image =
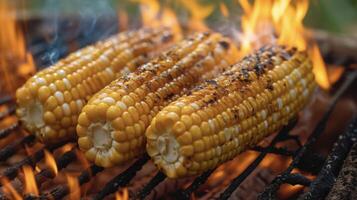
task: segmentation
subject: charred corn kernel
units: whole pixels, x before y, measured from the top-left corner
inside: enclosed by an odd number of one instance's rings
[[[216,78],[201,84],[188,95],[179,98],[162,109],[154,118],[146,131],[147,143],[147,151],[157,166],[170,178],[175,178],[198,174],[214,167],[232,158],[249,147],[255,145],[266,136],[278,130],[303,108],[312,94],[315,85],[311,62],[304,52],[277,46],[263,48],[252,55],[246,57]],[[196,115],[201,119],[194,119]],[[157,130],[153,127],[162,127]],[[193,163],[191,166],[186,163]],[[170,116],[178,116],[173,118]]]
[[[85,48],[74,53],[63,59],[56,64],[38,73],[27,81],[24,86],[18,89],[16,95],[18,107],[17,108],[17,114],[25,128],[36,135],[42,142],[52,142],[76,136],[74,132],[76,123],[72,123],[69,119],[77,119],[82,107],[91,96],[122,74],[133,70],[139,65],[144,63],[166,46],[170,43],[172,36],[170,30],[164,28],[160,28],[155,30],[149,29],[142,29],[137,31],[121,33],[106,40]],[[86,116],[90,118],[98,116],[105,117],[106,112],[96,113]],[[112,105],[113,99],[106,97],[104,106],[107,110],[107,104]],[[108,113],[112,118],[116,117],[117,110],[113,110]],[[86,120],[82,117],[80,121],[82,124],[86,124]]]
[[[96,162],[97,165],[107,167],[127,162],[145,151],[145,131],[151,120],[164,105],[166,105],[182,92],[186,88],[190,87],[202,79],[203,76],[208,76],[213,75],[212,71],[217,69],[222,70],[230,65],[228,64],[233,62],[236,57],[236,50],[233,46],[229,45],[229,40],[216,33],[211,33],[207,34],[198,34],[179,43],[170,50],[148,63],[142,66],[136,71],[115,81],[93,96],[85,107],[80,115],[80,120],[84,116],[97,116],[95,117],[89,117],[90,123],[79,123],[78,130],[82,131],[84,127],[87,131],[86,135],[78,134],[79,137],[88,137],[92,142],[92,146],[83,145],[79,144],[80,149],[86,152],[95,149],[102,154],[95,154],[103,157],[99,159],[91,155],[87,157],[90,161]],[[186,126],[190,126],[200,120],[195,116],[188,115],[193,109],[188,108],[182,124],[178,123],[174,128],[177,135],[181,135],[183,141],[189,141],[185,136]],[[112,160],[107,152],[114,146],[116,152],[122,159]],[[173,114],[166,117],[164,122],[168,124],[172,122],[179,120],[179,115]],[[153,131],[165,129],[165,126],[150,127]],[[224,64],[217,63],[215,58],[219,55],[221,60],[225,60]],[[193,151],[193,147],[188,147],[184,151],[186,155]],[[102,108],[98,106],[103,103],[112,105],[106,108]],[[202,64],[207,59],[213,59],[215,62]],[[98,113],[106,112],[106,117],[99,116]],[[200,130],[194,127],[193,129],[197,130],[197,137],[200,137]],[[223,55],[217,54],[217,49],[225,53]],[[115,100],[109,102],[105,99],[108,97]],[[170,138],[160,141],[164,144]],[[95,129],[100,126],[102,129]]]

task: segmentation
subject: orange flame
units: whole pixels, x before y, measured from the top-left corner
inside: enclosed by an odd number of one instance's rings
[[[229,16],[229,12],[227,6],[223,3],[222,2],[218,5],[220,5],[220,11],[224,17],[228,17]]]
[[[307,12],[309,4],[309,0],[299,0],[295,1],[287,0],[257,0],[251,5],[248,0],[238,0],[243,10],[244,14],[242,17],[242,35],[239,37],[241,46],[240,47],[241,57],[266,44],[275,43],[291,47],[295,47],[301,50],[307,50],[312,60],[317,83],[324,89],[328,89],[331,85],[329,81],[328,75],[317,45],[308,46],[306,30],[303,25],[303,20]]]
[[[7,89],[7,92],[12,93],[16,87],[18,87],[22,80],[23,81],[31,74],[35,71],[33,60],[31,54],[26,51],[26,45],[25,40],[20,28],[16,25],[16,13],[14,9],[8,5],[8,1],[0,1],[0,22],[1,26],[0,33],[0,78],[5,81],[5,83],[1,83],[1,87]]]
[[[332,66],[334,67],[329,67],[328,70],[329,81],[332,85],[333,84],[338,81],[345,70],[346,69],[342,66]]]
[[[69,143],[65,144],[65,145],[61,147],[57,150],[55,151],[58,152],[60,154],[62,154],[71,150],[71,149],[76,145],[72,143]]]
[[[215,7],[211,4],[204,5],[199,2],[199,0],[180,0],[180,3],[189,11],[190,15],[190,19],[188,23],[190,30],[203,31],[205,31],[209,30],[204,21],[213,11]]]
[[[313,64],[313,71],[315,75],[315,79],[318,84],[319,84],[321,88],[325,89],[329,89],[330,87],[330,83],[328,77],[328,76],[325,65],[319,50],[318,46],[314,43],[311,48],[309,52],[309,54],[312,60]]]
[[[58,170],[56,162],[52,154],[46,150],[44,152],[45,162],[46,164],[51,170],[54,174],[55,175],[59,174],[58,173]]]
[[[140,9],[141,13],[142,23],[144,27],[150,27],[154,28],[158,27],[163,26],[171,28],[174,33],[177,40],[181,39],[182,31],[178,20],[176,15],[170,8],[166,7],[161,7],[158,1],[159,0],[132,0],[133,2],[140,3]]]
[[[119,9],[118,12],[118,24],[119,22],[118,26],[121,32],[122,31],[127,30],[128,28],[128,14],[125,10],[121,9]]]
[[[240,49],[242,56],[247,54],[258,47],[262,45],[267,42],[264,41],[267,35],[270,40],[273,32],[271,25],[271,13],[270,11],[272,6],[272,2],[268,0],[269,1],[263,0],[258,0],[254,2],[254,6],[251,6],[247,0],[238,0],[244,12],[241,20],[242,32],[243,32],[240,38],[241,45],[241,49]]]
[[[127,200],[129,199],[129,195],[128,190],[129,189],[125,188],[120,192],[116,192],[115,197],[116,200]]]
[[[22,200],[22,199],[21,195],[17,192],[11,184],[9,180],[5,177],[1,179],[0,180],[0,181],[3,186],[3,191],[7,196],[11,196],[11,199],[18,200]]]
[[[76,200],[80,199],[80,186],[76,177],[68,174],[66,176],[70,192],[69,193],[69,198],[67,199],[72,200]]]
[[[23,170],[25,182],[25,193],[27,193],[37,195],[39,194],[38,188],[35,180],[34,173],[31,167],[29,166],[23,166]]]
[[[300,50],[305,50],[307,42],[305,37],[304,39],[304,28],[302,23],[305,16],[307,12],[309,3],[308,0],[302,0],[298,1],[295,7],[289,2],[291,1],[283,0],[278,0],[273,6],[272,13],[274,24],[279,36],[278,43],[284,45],[297,47]]]

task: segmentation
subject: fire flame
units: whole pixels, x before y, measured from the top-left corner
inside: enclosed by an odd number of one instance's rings
[[[72,200],[76,200],[80,199],[80,186],[78,180],[75,176],[67,174],[66,176],[70,192],[69,193],[69,198],[67,199]]]
[[[240,47],[241,57],[266,44],[275,43],[291,47],[295,47],[301,50],[307,50],[313,63],[315,77],[318,84],[324,89],[330,88],[330,84],[326,68],[317,45],[308,45],[308,40],[306,31],[303,25],[303,20],[307,12],[309,4],[309,0],[299,0],[295,1],[287,0],[256,0],[252,6],[248,0],[238,0],[244,12],[241,23],[242,27],[242,33],[240,36]]]
[[[179,22],[175,13],[170,8],[166,7],[162,7],[158,1],[159,0],[132,0],[132,1],[140,4],[140,9],[141,13],[142,23],[144,27],[150,27],[154,28],[162,26],[168,27],[172,29],[172,30],[175,34],[176,40],[177,40],[181,39],[182,35],[182,31]]]
[[[69,151],[76,145],[72,143],[68,143],[66,144],[58,149],[59,150],[55,150],[60,154],[64,154],[64,153]]]
[[[2,27],[0,30],[0,78],[6,81],[2,83],[1,87],[7,89],[7,93],[12,93],[16,87],[18,87],[20,83],[19,78],[25,79],[31,74],[35,71],[34,63],[31,54],[26,51],[26,45],[25,40],[23,34],[21,30],[16,23],[16,13],[14,9],[8,5],[8,1],[0,1],[0,23]]]
[[[58,173],[58,170],[56,162],[52,154],[46,150],[45,149],[44,154],[45,162],[46,164],[51,170],[54,174],[55,175],[59,174]]]
[[[314,66],[313,71],[315,75],[315,79],[318,84],[319,84],[321,88],[325,89],[329,89],[330,88],[330,84],[326,68],[323,60],[318,47],[317,44],[313,43],[312,47],[309,52],[309,56],[310,55]]]
[[[125,188],[120,192],[118,192],[120,191],[116,192],[115,197],[116,200],[127,200],[129,199],[129,195],[128,190],[129,189]]]
[[[118,26],[120,31],[123,31],[128,29],[128,23],[129,19],[128,18],[128,14],[125,10],[121,9],[119,9],[118,12],[118,24],[119,22]]]
[[[23,170],[25,183],[25,193],[27,193],[37,195],[39,194],[38,188],[35,180],[34,173],[31,167],[26,165],[27,166],[23,166]]]
[[[329,67],[328,69],[329,81],[332,85],[333,84],[338,81],[343,73],[344,73],[345,69],[343,66],[332,66],[334,67]]]
[[[223,3],[222,2],[218,5],[220,6],[220,11],[224,17],[228,17],[229,16],[229,12],[227,6]]]
[[[188,23],[188,27],[192,30],[201,31],[205,31],[209,30],[204,21],[214,10],[214,6],[210,4],[206,5],[201,4],[198,0],[180,0],[179,2],[188,10],[190,14],[190,18]]]
[[[21,195],[17,192],[11,184],[9,180],[5,177],[1,179],[0,180],[0,181],[3,186],[3,191],[6,195],[11,197],[11,199],[18,200],[22,200],[22,199]]]

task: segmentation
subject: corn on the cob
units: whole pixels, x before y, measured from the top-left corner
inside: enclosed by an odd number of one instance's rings
[[[206,82],[194,89],[190,95],[181,97],[162,109],[153,119],[146,131],[147,143],[147,151],[155,163],[168,177],[175,178],[198,174],[214,167],[232,158],[249,147],[255,145],[266,136],[278,130],[292,118],[305,105],[315,86],[311,62],[305,53],[282,47],[274,46],[260,49],[257,53],[246,57],[216,78]]]
[[[79,117],[77,126],[78,142],[80,149],[85,152],[87,159],[96,163],[97,165],[107,167],[122,163],[131,159],[137,156],[145,151],[145,138],[144,133],[151,120],[159,110],[184,89],[196,83],[204,76],[210,76],[215,68],[224,68],[234,61],[237,51],[228,39],[214,33],[202,33],[194,36],[181,42],[170,50],[147,64],[140,67],[137,71],[115,81],[93,96],[86,106],[83,109]]]
[[[104,41],[88,47],[71,54],[54,65],[46,69],[39,72],[31,78],[20,88],[16,91],[17,105],[17,114],[25,128],[36,135],[42,142],[52,142],[75,136],[75,128],[78,116],[83,106],[91,96],[122,74],[135,69],[135,67],[142,64],[151,57],[154,56],[154,52],[158,53],[159,49],[169,44],[173,37],[171,31],[165,28],[154,29],[141,29],[137,31],[127,32],[123,32]]]

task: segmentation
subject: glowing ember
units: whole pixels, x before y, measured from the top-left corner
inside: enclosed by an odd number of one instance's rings
[[[45,162],[48,168],[50,168],[52,172],[56,175],[57,175],[58,171],[57,165],[55,160],[52,154],[46,150],[44,151],[45,161]]]
[[[120,192],[116,192],[115,197],[116,200],[127,200],[129,199],[129,195],[128,190],[129,189],[125,188]]]
[[[3,187],[3,192],[9,197],[11,197],[11,199],[18,200],[22,200],[22,198],[20,194],[14,189],[9,180],[5,177],[0,180],[0,181],[3,186],[2,189]]]
[[[31,167],[29,166],[24,166],[23,169],[25,184],[25,193],[29,194],[38,195],[39,193],[37,185],[35,180],[34,173]]]
[[[28,78],[35,70],[35,69],[32,57],[26,50],[25,40],[23,34],[19,28],[16,23],[16,13],[14,9],[8,5],[8,1],[0,1],[0,22],[1,26],[0,33],[0,79],[5,80],[4,83],[0,83],[2,88],[6,89],[6,92],[10,94],[14,92],[21,82]]]
[[[76,177],[72,175],[67,174],[66,176],[70,192],[69,193],[68,199],[71,200],[76,200],[80,199],[80,186]]]

